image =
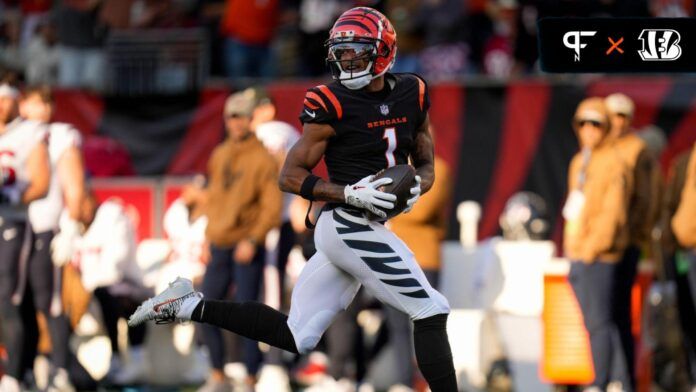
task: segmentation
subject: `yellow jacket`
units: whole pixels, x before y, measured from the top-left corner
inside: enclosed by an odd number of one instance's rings
[[[691,153],[686,173],[686,177],[682,191],[679,204],[675,214],[672,218],[671,223],[672,229],[676,238],[680,245],[686,248],[696,248],[696,143]]]
[[[446,163],[440,158],[436,156],[434,162],[435,180],[433,185],[429,191],[421,197],[409,213],[399,215],[389,221],[389,225],[395,234],[404,241],[413,252],[418,263],[422,269],[439,270],[441,260],[440,245],[444,238],[446,229],[446,208],[450,199],[451,191],[451,178],[450,171]]]
[[[208,163],[209,181],[206,214],[208,218],[206,237],[213,245],[221,247],[231,246],[244,239],[250,239],[262,244],[268,231],[280,224],[282,204],[282,195],[278,186],[278,171],[276,161],[253,134],[241,142],[234,142],[228,139],[214,150]]]

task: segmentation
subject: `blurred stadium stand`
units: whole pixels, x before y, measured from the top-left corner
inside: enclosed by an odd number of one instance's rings
[[[208,47],[207,33],[204,29],[182,29],[118,30],[111,32],[105,44],[107,61],[106,78],[106,93],[115,95],[126,96],[161,94],[178,94],[195,91],[201,88],[209,76]]]

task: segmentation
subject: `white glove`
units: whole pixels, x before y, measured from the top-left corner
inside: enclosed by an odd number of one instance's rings
[[[62,219],[60,227],[60,231],[53,239],[51,243],[51,254],[54,265],[60,267],[71,261],[75,250],[77,241],[80,236],[80,223],[72,219]]]
[[[395,195],[377,190],[381,186],[386,185],[392,182],[392,178],[383,178],[373,181],[374,175],[371,175],[364,178],[352,185],[347,185],[344,189],[345,200],[347,204],[367,210],[382,218],[386,218],[386,213],[379,208],[390,209],[394,208],[394,203],[397,198]]]
[[[410,192],[413,196],[407,200],[407,206],[403,212],[406,213],[410,212],[415,204],[418,200],[421,194],[421,178],[418,174],[415,177],[416,184],[410,190]]]

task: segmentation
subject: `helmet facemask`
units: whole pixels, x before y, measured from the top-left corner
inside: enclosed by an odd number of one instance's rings
[[[356,40],[331,40],[327,43],[328,49],[328,53],[327,62],[334,78],[346,87],[353,90],[360,89],[368,85],[375,76],[373,73],[375,61],[378,55],[375,40],[354,41]]]

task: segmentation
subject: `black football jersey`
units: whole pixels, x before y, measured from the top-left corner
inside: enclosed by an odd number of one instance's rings
[[[376,173],[385,168],[399,164],[407,164],[415,133],[425,120],[430,103],[426,83],[419,77],[412,74],[386,74],[385,82],[393,87],[388,94],[371,93],[361,90],[350,90],[336,81],[326,85],[317,86],[307,90],[300,119],[304,123],[316,123],[332,125],[336,135],[329,139],[324,157],[331,182],[343,185],[354,183],[367,176]]]

